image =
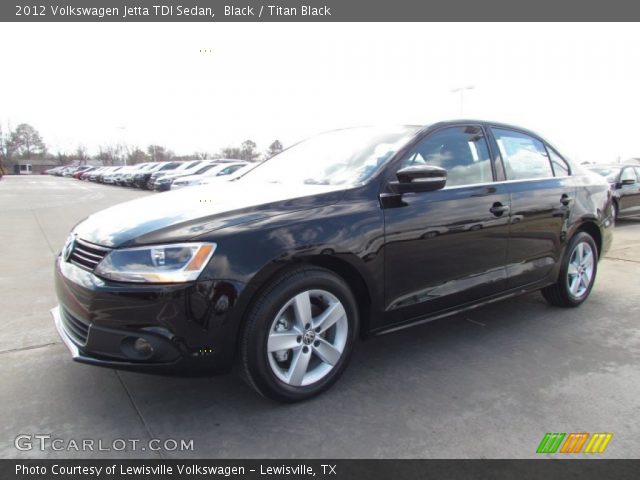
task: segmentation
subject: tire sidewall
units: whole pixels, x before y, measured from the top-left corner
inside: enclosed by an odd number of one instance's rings
[[[346,367],[355,343],[359,322],[356,301],[347,284],[333,273],[317,268],[313,268],[293,273],[272,290],[268,290],[251,311],[245,334],[244,350],[245,365],[255,387],[265,396],[283,401],[298,401],[317,395],[331,386],[339,377]],[[268,359],[267,346],[268,338],[273,321],[284,304],[300,292],[321,288],[336,296],[342,304],[347,315],[348,328],[347,341],[341,358],[331,371],[323,378],[311,385],[296,387],[288,385],[280,380],[272,370]]]

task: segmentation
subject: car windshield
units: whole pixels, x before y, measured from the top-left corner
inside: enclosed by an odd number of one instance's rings
[[[598,166],[600,167],[589,167],[590,170],[601,175],[606,178],[608,182],[612,183],[616,181],[617,176],[620,171],[620,167]]]
[[[353,128],[328,132],[298,143],[249,171],[241,180],[273,183],[319,185],[331,185],[354,186],[365,181],[418,131],[420,127],[403,127],[387,129],[368,127]]]

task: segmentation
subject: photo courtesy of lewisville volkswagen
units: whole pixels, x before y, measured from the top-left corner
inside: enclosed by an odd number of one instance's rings
[[[390,331],[459,312],[489,302],[537,290],[553,305],[576,308],[587,299],[596,279],[598,260],[610,246],[614,214],[611,191],[605,179],[567,160],[547,140],[523,128],[491,122],[461,119],[424,126],[362,127],[332,131],[298,143],[212,192],[203,186],[132,201],[91,215],[75,227],[55,263],[55,280],[59,306],[51,310],[59,333],[77,361],[108,367],[158,373],[196,373],[227,372],[235,364],[247,382],[261,394],[282,401],[304,400],[329,388],[344,371],[357,338]]]

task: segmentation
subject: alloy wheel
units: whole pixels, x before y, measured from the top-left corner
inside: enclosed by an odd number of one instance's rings
[[[345,308],[336,296],[325,290],[309,290],[299,293],[285,303],[272,322],[267,341],[267,352],[270,368],[277,378],[288,385],[298,387],[310,385],[324,378],[336,366],[343,354],[347,341],[349,328]]]
[[[586,294],[593,280],[595,257],[592,246],[585,242],[578,242],[571,255],[567,271],[567,285],[569,294],[574,298],[578,299]]]

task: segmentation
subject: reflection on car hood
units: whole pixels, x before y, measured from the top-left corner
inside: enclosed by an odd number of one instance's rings
[[[90,242],[110,247],[136,246],[161,242],[174,242],[185,241],[213,230],[257,220],[291,211],[324,206],[337,202],[342,196],[342,186],[308,185],[259,184],[240,181],[236,182],[222,182],[213,189],[207,185],[158,194],[120,204],[93,214],[77,226],[74,231],[78,237]]]

